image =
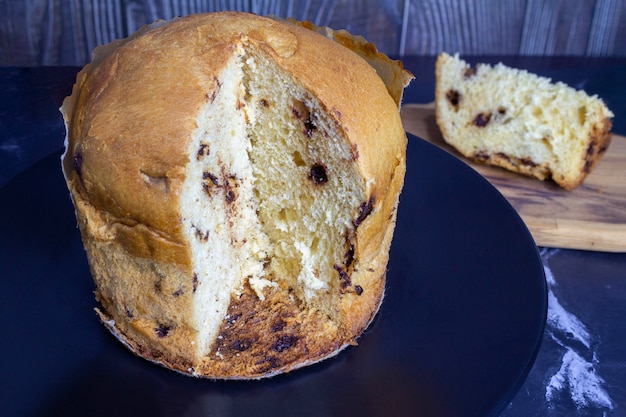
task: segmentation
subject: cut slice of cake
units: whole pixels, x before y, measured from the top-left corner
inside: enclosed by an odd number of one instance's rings
[[[436,86],[435,97],[437,122],[445,141],[454,147],[463,155],[471,159],[498,166],[543,180],[551,179],[566,190],[578,187],[599,161],[609,146],[612,113],[598,97],[589,95],[559,82],[553,83],[550,79],[500,64],[492,66],[483,63],[473,67],[455,55],[441,53],[436,64]]]

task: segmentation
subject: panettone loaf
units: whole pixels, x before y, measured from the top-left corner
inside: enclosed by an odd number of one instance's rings
[[[601,158],[609,145],[612,114],[601,100],[595,96],[591,97],[582,91],[578,91],[560,82],[553,83],[550,79],[500,64],[493,66],[482,64],[472,67],[457,55],[452,56],[442,52],[436,63],[436,118],[444,139],[466,157],[544,180],[550,178],[564,189],[572,189],[580,185]]]
[[[399,115],[397,86],[388,89],[377,73],[359,54],[384,64],[403,88],[412,76],[362,41],[353,47],[358,53],[304,25],[241,13],[227,12],[190,16],[148,26],[131,37],[97,49],[93,61],[79,73],[72,94],[62,105],[68,133],[63,165],[95,284],[100,316],[105,324],[138,355],[186,374],[212,378],[260,378],[295,369],[333,355],[356,340],[375,315],[383,297],[387,261],[405,169],[406,138]]]

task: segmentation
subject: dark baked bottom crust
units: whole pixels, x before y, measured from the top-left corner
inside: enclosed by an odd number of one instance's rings
[[[254,377],[286,371],[303,363],[319,360],[330,355],[339,350],[347,344],[345,332],[318,310],[309,311],[285,290],[271,290],[262,302],[247,285],[241,295],[232,297],[231,303],[215,344],[210,355],[210,360],[221,374],[233,374]]]
[[[134,339],[115,324],[115,320],[102,307],[96,310],[105,326],[123,343],[137,355],[168,368],[191,376],[220,379],[259,379],[290,371],[334,356],[349,345],[356,345],[356,339],[364,329],[355,334],[339,328],[326,316],[319,311],[309,311],[286,291],[276,290],[266,291],[265,300],[261,301],[247,285],[241,294],[232,296],[231,304],[216,341],[210,353],[199,363],[193,363],[179,355],[174,355],[146,342]],[[366,324],[370,323],[377,310],[373,310]]]

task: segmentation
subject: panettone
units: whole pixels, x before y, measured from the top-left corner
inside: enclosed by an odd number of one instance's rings
[[[68,133],[63,165],[94,281],[101,319],[134,353],[182,373],[211,378],[259,378],[280,373],[322,360],[353,344],[373,318],[383,298],[387,262],[405,170],[406,138],[399,115],[400,94],[412,75],[362,41],[349,48],[309,25],[232,12],[189,16],[148,26],[127,39],[97,49],[92,62],[79,73],[72,94],[62,105]],[[395,86],[388,87],[366,59],[375,61],[389,70]]]

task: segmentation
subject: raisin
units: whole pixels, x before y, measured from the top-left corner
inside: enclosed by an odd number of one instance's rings
[[[355,292],[358,296],[362,295],[363,291],[363,288],[359,285],[354,286]]]
[[[292,335],[285,335],[281,337],[273,344],[273,349],[279,353],[291,348],[295,345],[298,339],[296,336]]]
[[[259,102],[260,105],[267,108],[269,107],[269,103],[268,100],[267,100],[263,98],[264,99],[260,99]]]
[[[184,293],[184,291],[182,287],[180,288],[173,293],[174,298],[175,297],[178,297]]]
[[[327,174],[325,169],[323,165],[319,164],[316,164],[311,168],[309,178],[313,180],[313,181],[316,185],[320,185],[326,183],[328,180]]]
[[[489,122],[491,117],[490,113],[485,114],[481,112],[477,115],[473,121],[473,124],[478,127],[482,127],[486,126]]]

